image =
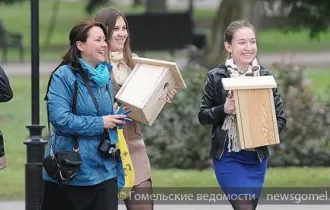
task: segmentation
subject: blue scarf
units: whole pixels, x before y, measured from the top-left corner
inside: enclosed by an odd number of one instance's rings
[[[90,65],[85,62],[82,58],[79,58],[79,61],[83,68],[83,69],[88,71],[88,72],[91,76],[90,78],[96,83],[98,87],[104,87],[108,83],[110,76],[107,66],[101,63],[96,66],[96,68],[91,67]]]

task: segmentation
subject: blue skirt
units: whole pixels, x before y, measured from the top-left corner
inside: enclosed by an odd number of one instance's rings
[[[262,187],[264,183],[265,175],[267,167],[268,158],[266,158],[260,163],[258,156],[256,151],[248,151],[242,150],[239,152],[228,152],[228,149],[226,145],[221,160],[213,159],[213,166],[217,180],[221,188],[229,200],[237,199],[238,196],[244,196],[248,195],[252,198],[259,198],[261,193]]]

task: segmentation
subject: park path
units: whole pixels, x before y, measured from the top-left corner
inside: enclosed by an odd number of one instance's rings
[[[194,0],[194,6],[201,9],[213,9],[217,7],[222,0]],[[189,2],[191,0],[167,0],[167,5],[169,8],[184,9],[188,8]],[[123,5],[132,5],[133,0],[111,0],[113,3]],[[63,0],[65,1],[72,2],[77,2],[82,0]]]
[[[195,8],[204,9],[213,9],[217,8],[217,7],[221,1],[222,0],[194,0],[193,3]],[[188,9],[189,1],[191,0],[167,0],[167,5],[169,8],[184,9]],[[111,0],[115,3],[116,3],[124,5],[132,5],[133,0]]]
[[[305,53],[291,53],[285,56],[287,62],[290,57],[292,57],[294,63],[296,64],[305,66],[309,68],[321,68],[330,67],[330,52],[307,52]],[[31,71],[31,62],[26,62],[24,63],[16,63],[0,64],[9,76],[26,76],[30,75]],[[270,54],[260,54],[258,57],[260,63],[267,68],[272,67],[270,66],[276,62],[281,62],[284,54],[278,53],[274,53]],[[40,75],[45,76],[49,75],[55,68],[59,64],[54,62],[40,62]],[[187,63],[187,60],[183,58],[178,58],[180,59],[174,60],[178,65],[180,69]]]
[[[212,210],[232,210],[232,208],[228,205],[155,205],[155,210],[205,210],[203,209]],[[277,209],[286,210],[307,210],[314,209],[323,210],[327,210],[329,209],[329,205],[259,205],[257,210],[279,210]],[[16,201],[12,202],[0,202],[0,210],[25,210],[25,205],[24,201]],[[120,205],[118,209],[119,210],[126,210],[125,206],[124,205]]]

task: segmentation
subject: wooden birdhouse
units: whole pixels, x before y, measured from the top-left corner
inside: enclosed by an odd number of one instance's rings
[[[134,68],[130,75],[115,96],[118,102],[128,106],[132,111],[129,115],[129,117],[137,121],[146,125],[151,126],[167,102],[166,101],[166,97],[168,90],[174,89],[175,87],[182,88],[186,88],[186,85],[176,63],[174,62],[137,57],[133,57]]]
[[[225,90],[231,90],[233,94],[235,101],[236,114],[238,133],[241,148],[244,149],[254,148],[262,146],[266,146],[280,143],[273,94],[272,88],[276,88],[277,84],[273,76],[259,76],[257,77],[241,76],[240,77],[226,78],[221,79]]]

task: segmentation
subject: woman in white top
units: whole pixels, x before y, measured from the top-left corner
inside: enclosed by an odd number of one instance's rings
[[[124,15],[116,9],[112,8],[103,8],[95,15],[94,20],[100,22],[105,25],[108,31],[109,39],[109,59],[113,66],[112,72],[115,83],[113,87],[116,93],[119,89],[122,86],[133,69],[133,64],[132,57],[137,55],[131,53],[128,25],[127,21]],[[135,174],[135,182],[132,190],[133,194],[129,199],[125,200],[126,208],[129,210],[149,210],[153,209],[153,201],[143,201],[143,203],[134,200],[136,193],[152,193],[151,171],[149,159],[146,150],[142,134],[139,126],[137,122],[133,121],[133,122],[124,124],[124,134],[132,161]],[[169,91],[166,99],[170,101],[176,95],[176,89]]]

